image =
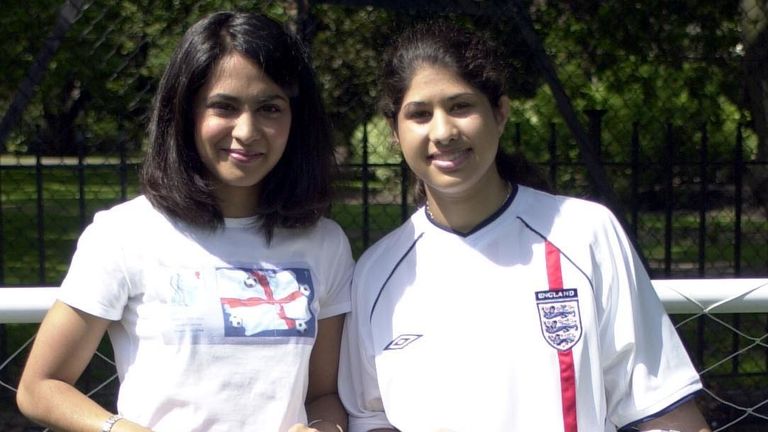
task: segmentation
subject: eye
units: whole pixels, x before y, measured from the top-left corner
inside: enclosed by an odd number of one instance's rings
[[[230,115],[235,113],[239,109],[233,104],[228,102],[222,101],[213,101],[207,104],[207,108],[213,111],[217,114],[222,115]]]
[[[451,111],[454,112],[464,112],[472,108],[472,104],[470,102],[464,101],[458,101],[451,106]]]
[[[283,110],[283,109],[280,105],[276,104],[264,104],[258,108],[258,111],[261,112],[268,114],[278,114],[284,111]]]
[[[406,119],[415,121],[419,122],[426,121],[430,119],[432,114],[431,111],[422,109],[423,110],[410,110],[406,111],[405,116]]]

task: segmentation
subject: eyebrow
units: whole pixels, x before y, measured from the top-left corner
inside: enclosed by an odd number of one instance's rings
[[[449,103],[457,99],[468,96],[475,96],[475,93],[469,92],[458,93],[450,96],[446,99]],[[423,105],[427,105],[428,103],[424,101],[418,100],[414,100],[416,101],[411,101],[402,106],[402,108],[413,107],[419,107]]]
[[[270,94],[260,95],[252,99],[258,104],[263,103],[272,102],[278,100],[288,102],[288,99],[284,96],[277,93]],[[209,96],[206,100],[223,100],[229,102],[238,102],[242,99],[231,94],[223,93],[216,93]]]

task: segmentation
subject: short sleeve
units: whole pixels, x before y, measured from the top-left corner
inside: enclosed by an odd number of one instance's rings
[[[341,400],[349,414],[349,432],[366,432],[373,429],[382,428],[393,428],[385,414],[377,377],[372,339],[368,317],[363,311],[367,309],[358,297],[360,290],[365,288],[357,283],[357,273],[352,285],[352,297],[353,309],[346,317],[341,346],[338,389]]]
[[[59,291],[59,300],[75,308],[96,316],[111,320],[120,320],[129,295],[129,286],[124,269],[123,248],[118,229],[112,226],[106,211],[97,213],[92,224],[85,229],[78,240],[77,247],[66,275]]]
[[[680,401],[692,395],[702,388],[699,377],[676,330],[651,284],[651,280],[633,247],[614,216],[606,211],[607,215],[595,242],[595,263],[599,273],[595,281],[596,296],[602,303],[603,311],[599,326],[601,354],[606,387],[608,418],[619,427],[660,416]]]
[[[325,267],[321,270],[325,277],[323,283],[325,288],[323,296],[319,299],[319,309],[318,318],[322,319],[346,313],[350,310],[350,286],[354,264],[348,239],[341,228],[335,223],[328,220],[323,220],[328,230],[324,248],[316,253],[325,254],[325,259],[321,260]]]

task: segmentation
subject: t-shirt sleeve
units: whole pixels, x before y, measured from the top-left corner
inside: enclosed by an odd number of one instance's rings
[[[661,416],[683,399],[690,397],[702,388],[699,377],[676,330],[652,286],[651,281],[641,261],[615,217],[606,210],[606,217],[597,234],[594,253],[595,265],[598,269],[595,285],[596,295],[602,304],[603,311],[599,326],[601,353],[606,388],[608,415],[611,422],[620,427]]]
[[[353,280],[352,289],[353,309],[346,317],[341,345],[338,386],[340,397],[345,408],[349,414],[349,432],[366,432],[373,429],[382,428],[394,428],[389,422],[385,414],[377,377],[371,332],[365,306],[357,298],[358,290],[366,288],[359,286]]]
[[[346,313],[350,310],[350,286],[354,264],[348,239],[344,232],[337,224],[328,221],[329,233],[325,249],[316,252],[323,254],[327,257],[325,261],[327,267],[322,272],[327,275],[324,281],[325,292],[319,301],[318,319],[322,319]]]
[[[74,308],[99,317],[111,320],[120,320],[129,295],[129,287],[123,266],[122,245],[118,238],[118,230],[112,228],[104,211],[96,214],[93,222],[83,232],[79,238],[70,266],[59,291],[59,300]]]

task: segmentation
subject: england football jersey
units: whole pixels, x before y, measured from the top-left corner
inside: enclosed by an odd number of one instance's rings
[[[617,221],[605,207],[583,200],[550,195],[521,186],[503,207],[470,233],[461,234],[435,224],[420,208],[405,224],[378,242],[360,258],[353,279],[353,309],[346,321],[339,380],[341,397],[350,414],[350,432],[390,427],[405,431],[612,431],[661,415],[688,399],[701,388],[699,377],[650,283],[650,279]]]

